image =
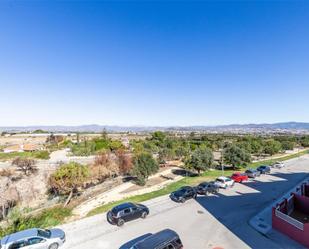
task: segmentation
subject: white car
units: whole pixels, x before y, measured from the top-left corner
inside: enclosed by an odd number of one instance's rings
[[[28,249],[58,249],[65,241],[65,233],[60,229],[52,229],[48,230],[33,228],[34,229],[29,229],[5,236],[0,241],[0,249],[15,249],[19,248]]]
[[[273,165],[274,168],[279,168],[279,169],[284,167],[284,163],[282,162],[275,162]]]
[[[214,184],[219,187],[221,188],[225,188],[226,190],[226,188],[234,186],[234,180],[230,179],[232,178],[222,176],[220,177],[219,177],[216,179]]]

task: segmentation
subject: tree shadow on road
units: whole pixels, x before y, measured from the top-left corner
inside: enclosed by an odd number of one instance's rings
[[[302,246],[282,235],[282,239],[273,243],[266,237],[261,235],[248,224],[250,219],[269,205],[275,200],[282,197],[286,193],[309,175],[307,173],[273,173],[272,176],[274,176],[276,180],[263,181],[263,175],[259,178],[242,183],[244,186],[244,193],[242,190],[234,191],[229,191],[221,190],[217,195],[203,196],[198,196],[196,200],[198,203],[221,223],[251,248],[265,249],[266,248],[303,248]],[[225,193],[229,193],[226,196]]]

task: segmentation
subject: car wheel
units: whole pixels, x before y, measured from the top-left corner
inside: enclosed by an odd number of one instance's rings
[[[147,212],[143,212],[141,216],[141,218],[145,219],[147,216]]]
[[[124,225],[124,223],[125,223],[123,219],[119,219],[117,223],[117,227],[118,225],[119,227]]]
[[[182,197],[180,200],[181,203],[184,203],[185,201],[184,197],[183,199]]]
[[[58,249],[59,245],[56,243],[51,244],[48,248],[49,249]]]
[[[244,180],[240,180],[240,183],[244,182],[242,181]]]
[[[197,194],[196,193],[193,197],[195,200],[197,198]]]

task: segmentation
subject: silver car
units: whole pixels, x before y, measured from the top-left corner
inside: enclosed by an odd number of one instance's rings
[[[48,230],[33,228],[8,235],[1,239],[0,244],[0,249],[16,249],[20,248],[27,249],[58,249],[65,241],[65,232],[60,229],[52,229]]]

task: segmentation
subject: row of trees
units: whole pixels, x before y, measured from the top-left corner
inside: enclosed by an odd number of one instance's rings
[[[92,151],[99,151],[96,157],[94,164],[88,167],[74,163],[62,165],[55,173],[51,175],[49,181],[50,191],[55,194],[68,196],[66,203],[81,189],[85,188],[89,182],[94,183],[101,182],[109,178],[121,175],[129,175],[135,177],[137,184],[144,185],[149,176],[158,172],[160,163],[164,163],[167,160],[179,159],[183,160],[186,169],[197,172],[199,174],[215,166],[214,151],[222,152],[222,156],[220,162],[235,167],[242,167],[251,162],[252,155],[259,155],[263,154],[272,155],[284,150],[292,149],[296,146],[305,145],[309,137],[276,136],[272,137],[246,136],[214,135],[213,134],[200,136],[193,134],[187,137],[177,137],[167,133],[159,132],[154,132],[147,140],[132,141],[130,150],[126,150],[121,146],[112,147],[110,144],[120,142],[110,141],[106,136],[86,142],[85,149],[90,144],[95,147]],[[83,146],[83,142],[80,142],[79,147]]]

